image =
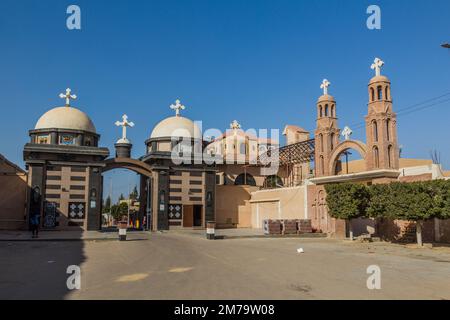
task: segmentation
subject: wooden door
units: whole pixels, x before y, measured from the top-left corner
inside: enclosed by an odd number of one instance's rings
[[[183,205],[183,227],[193,227],[193,205]]]

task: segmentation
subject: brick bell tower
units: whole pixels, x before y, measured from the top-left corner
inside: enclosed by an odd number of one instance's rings
[[[365,118],[366,126],[366,140],[368,156],[366,165],[368,170],[387,169],[399,169],[399,154],[397,138],[397,125],[396,114],[393,112],[390,80],[385,76],[381,76],[381,68],[385,63],[377,57],[371,67],[375,71],[376,75],[370,81],[368,87],[369,98],[368,109],[368,114]]]
[[[336,114],[336,102],[333,96],[328,95],[328,88],[330,84],[329,80],[324,79],[320,87],[323,91],[323,95],[318,98],[317,105],[317,123],[315,133],[315,176],[318,177],[331,175],[335,173],[329,172],[329,163],[331,154],[333,150],[339,143],[339,136],[340,130],[338,126]]]

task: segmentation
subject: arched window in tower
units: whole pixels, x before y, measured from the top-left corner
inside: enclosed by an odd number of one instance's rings
[[[241,143],[240,146],[240,153],[241,155],[245,155],[246,153],[246,145],[245,143]]]
[[[392,145],[389,145],[388,148],[388,167],[391,168],[392,166]]]
[[[378,128],[376,120],[372,120],[373,138],[374,142],[378,142]]]
[[[382,100],[383,98],[383,93],[382,86],[378,86],[377,89],[377,94],[378,100]]]
[[[388,87],[387,85],[385,88],[385,100],[389,100]]]
[[[333,133],[331,133],[330,138],[330,147],[332,151],[334,148],[334,142],[335,134]]]
[[[323,106],[319,105],[319,117],[321,118],[323,114],[322,111],[322,107]]]
[[[325,117],[328,117],[328,110],[329,112],[328,108],[328,104],[326,104],[325,107]]]
[[[373,154],[374,160],[373,158],[374,163],[374,167],[377,168],[379,168],[379,151],[377,147],[375,146],[373,149]]]
[[[391,123],[390,119],[387,119],[386,122],[386,129],[387,141],[390,141],[390,129]]]
[[[334,103],[331,107],[331,117],[335,117],[335,106]]]
[[[320,149],[322,153],[324,151],[323,140],[323,136],[324,135],[320,134],[319,135]]]
[[[323,176],[324,172],[324,157],[322,156],[320,156],[320,166],[319,170],[320,168],[320,172]]]
[[[372,86],[370,89],[371,101],[374,101],[375,99],[374,89]]]

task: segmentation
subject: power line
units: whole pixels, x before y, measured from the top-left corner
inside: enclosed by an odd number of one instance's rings
[[[450,96],[450,92],[447,93],[443,94],[423,101],[398,110],[397,115],[397,116],[401,116],[406,115],[432,107],[438,105],[445,103],[450,101],[450,97],[430,104],[424,105],[425,104],[439,99],[448,96]],[[352,129],[353,130],[357,130],[362,128],[365,127],[365,122],[359,122],[351,125]]]

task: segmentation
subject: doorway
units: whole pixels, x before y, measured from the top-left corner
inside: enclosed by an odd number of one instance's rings
[[[202,211],[202,205],[183,205],[183,227],[201,227],[203,226]]]

